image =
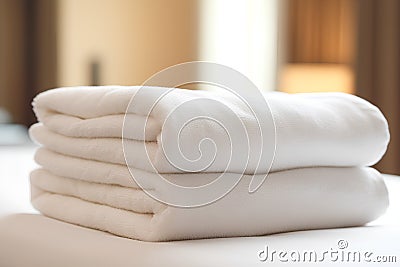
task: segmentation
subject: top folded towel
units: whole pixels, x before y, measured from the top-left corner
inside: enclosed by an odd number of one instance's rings
[[[375,164],[384,154],[390,138],[387,123],[380,110],[368,102],[355,96],[341,93],[316,93],[291,95],[282,93],[263,93],[271,110],[265,110],[265,117],[271,116],[274,120],[265,120],[263,126],[241,99],[230,93],[220,93],[156,87],[143,88],[139,86],[130,87],[116,86],[102,86],[98,87],[79,87],[61,88],[47,91],[38,95],[33,102],[34,110],[39,120],[51,131],[57,134],[82,140],[86,138],[111,138],[118,142],[117,138],[152,146],[147,156],[157,172],[194,172],[199,171],[214,172],[267,173],[271,168],[269,158],[276,149],[271,171],[303,167],[322,166],[369,166]],[[241,158],[234,156],[246,152],[239,150],[245,145],[228,143],[232,140],[238,143],[237,132],[224,128],[224,121],[229,123],[238,118],[246,131],[247,140],[241,140],[249,146],[246,168],[242,169],[243,164],[236,162]],[[260,139],[257,131],[259,127],[270,130]],[[141,168],[141,162],[130,162],[133,167]],[[259,155],[257,151],[265,152],[265,157]],[[209,151],[213,151],[211,160]]]

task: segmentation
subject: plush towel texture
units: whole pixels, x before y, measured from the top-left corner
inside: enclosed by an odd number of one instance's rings
[[[245,176],[235,189],[219,201],[199,208],[185,209],[168,206],[154,200],[137,188],[90,182],[57,176],[43,169],[36,170],[31,174],[32,194],[32,204],[45,215],[68,222],[109,232],[120,236],[149,241],[158,241],[214,237],[258,235],[289,231],[362,225],[380,216],[385,210],[388,204],[386,188],[379,173],[372,168],[354,168],[307,168],[271,173],[265,183],[253,194],[248,193],[249,176]],[[193,181],[189,174],[176,174],[185,180]]]
[[[131,163],[137,167],[153,165],[157,172],[165,173],[182,171],[175,166],[182,166],[189,170],[197,170],[204,166],[204,161],[188,165],[186,161],[175,157],[172,164],[167,159],[162,147],[168,145],[177,151],[176,137],[160,139],[163,132],[176,136],[189,117],[207,116],[220,119],[222,123],[233,120],[232,113],[236,117],[240,117],[247,130],[250,150],[249,160],[245,170],[247,174],[268,172],[271,164],[270,159],[274,149],[273,145],[276,136],[276,152],[271,171],[283,170],[300,167],[325,166],[370,166],[377,162],[385,152],[389,139],[389,135],[387,123],[381,112],[377,108],[366,101],[354,96],[340,93],[327,93],[290,95],[282,93],[268,93],[264,95],[268,102],[274,119],[262,127],[270,129],[277,127],[275,136],[271,135],[271,131],[266,131],[263,137],[264,143],[262,148],[257,133],[257,120],[243,103],[229,94],[219,94],[210,92],[163,88],[119,87],[87,87],[65,88],[47,91],[37,96],[34,101],[34,108],[39,120],[50,130],[58,135],[50,135],[48,131],[36,129],[31,135],[40,143],[54,147],[56,142],[64,152],[64,146],[74,146],[82,147],[78,143],[86,142],[88,150],[81,153],[92,153],[87,158],[93,158],[96,150],[114,150],[113,159],[107,158],[105,160],[121,164],[122,150],[121,141],[123,117],[128,112],[127,123],[129,127],[124,133],[125,140],[134,139],[128,144],[131,149],[142,153],[145,148],[149,149],[150,158],[139,155],[140,160],[132,159]],[[217,149],[214,162],[204,171],[213,172],[242,172],[242,158],[236,158],[237,152],[232,156],[229,136],[218,125],[207,120],[187,124],[179,137],[180,147],[188,158],[196,158],[200,156],[198,146],[200,141],[205,138],[213,139]],[[228,132],[232,141],[236,139],[237,130]],[[154,103],[158,103],[147,117],[146,112]],[[205,99],[212,101],[208,107],[200,100]],[[71,137],[87,139],[61,139],[61,135]],[[233,145],[240,146],[243,141],[242,137]],[[165,124],[167,116],[173,123]],[[134,96],[132,103],[127,111],[129,101]],[[259,149],[264,153],[260,161]],[[71,147],[71,155],[77,156]],[[182,107],[179,111],[175,111],[178,105]],[[231,158],[231,163],[227,168],[227,162]],[[233,112],[226,112],[227,106]],[[150,141],[144,144],[142,140]],[[204,152],[215,150],[211,148]],[[209,160],[206,154],[205,161]]]
[[[389,137],[387,122],[379,110],[369,103],[355,96],[336,93],[290,95],[280,93],[265,94],[273,120],[266,120],[262,126],[266,130],[261,143],[257,129],[258,122],[247,106],[231,95],[177,89],[128,87],[109,86],[105,87],[80,87],[51,90],[38,95],[33,104],[39,123],[30,128],[31,137],[43,146],[36,151],[35,160],[42,167],[31,173],[32,203],[42,213],[53,218],[139,240],[160,241],[199,238],[258,235],[289,231],[362,225],[376,218],[384,212],[388,204],[387,190],[381,176],[376,170],[366,167],[378,161],[385,152]],[[205,185],[215,180],[223,173],[228,180],[235,180],[244,170],[245,174],[232,191],[216,202],[196,208],[178,208],[155,200],[148,195],[165,196],[174,195],[160,180],[160,174],[167,180],[180,186],[193,187]],[[240,158],[230,154],[240,154],[245,144],[236,131],[228,132],[231,138],[213,121],[202,119],[190,124],[184,124],[188,117],[209,117],[230,122],[232,115],[241,120],[248,135],[249,159],[244,169]],[[203,161],[185,161],[175,154],[180,147],[189,159],[205,155],[216,148],[215,160],[205,169]],[[273,165],[267,179],[255,193],[249,193],[250,180],[254,178],[261,180],[270,171],[270,155],[274,155]],[[199,197],[188,191],[181,198],[185,201]],[[199,143],[206,138],[213,140],[215,147]],[[173,147],[172,158],[163,148]],[[156,102],[156,107],[147,115],[146,110]],[[173,137],[179,132],[179,148]],[[133,178],[141,178],[140,187]],[[234,164],[226,165],[230,158]],[[211,100],[210,107],[204,104]],[[134,95],[132,105],[128,105]],[[179,112],[177,106],[183,107]]]

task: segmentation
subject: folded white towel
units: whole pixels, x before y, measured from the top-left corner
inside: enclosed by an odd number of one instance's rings
[[[175,137],[188,118],[203,116],[220,119],[229,123],[233,120],[231,113],[226,112],[226,106],[242,121],[248,135],[249,147],[249,160],[245,170],[247,174],[268,172],[276,138],[276,151],[272,171],[311,166],[369,166],[377,162],[385,152],[389,139],[387,122],[379,110],[369,103],[355,96],[338,93],[305,94],[291,95],[280,93],[264,94],[272,111],[273,121],[267,120],[263,128],[268,129],[263,137],[263,146],[258,138],[257,121],[246,105],[230,94],[153,87],[140,90],[139,87],[104,86],[106,87],[84,87],[62,88],[48,91],[38,95],[34,101],[34,109],[39,119],[50,131],[40,127],[32,127],[31,134],[38,142],[58,152],[80,157],[116,163],[124,163],[121,137],[124,114],[127,110],[126,128],[124,132],[125,147],[129,156],[128,163],[133,167],[164,173],[172,172],[201,170],[209,172],[243,172],[242,154],[246,151],[232,148],[244,148],[247,139],[241,139],[235,131],[226,133],[218,124],[205,120],[187,124],[178,139],[183,154],[190,159],[202,158],[194,162],[181,156]],[[214,151],[214,146],[203,142],[199,149],[198,144],[206,138],[213,140],[218,152],[210,156],[209,151]],[[172,164],[167,158],[164,151],[166,147],[172,148]],[[147,118],[146,110],[156,102],[157,104]],[[203,99],[210,101],[211,105],[205,105],[204,101],[193,101]],[[134,100],[127,111],[129,101],[134,95]],[[275,123],[276,135],[270,133]],[[160,101],[156,101],[162,94],[167,94]],[[259,149],[264,153],[260,162]],[[150,159],[144,153],[147,148]],[[163,132],[169,138],[162,138]],[[174,122],[165,124],[167,119]],[[178,112],[173,112],[175,108],[180,108]],[[228,142],[236,139],[233,145]],[[208,163],[212,164],[203,170]]]
[[[388,204],[386,188],[380,175],[376,170],[366,167],[347,167],[370,165],[378,161],[385,151],[389,138],[387,122],[379,110],[368,102],[354,96],[342,94],[313,94],[289,95],[281,93],[264,94],[273,113],[263,107],[250,107],[265,113],[265,120],[259,120],[248,106],[231,94],[226,94],[154,87],[149,88],[108,86],[64,88],[48,91],[37,96],[33,104],[40,123],[31,127],[30,134],[43,148],[38,149],[34,160],[43,167],[31,173],[32,203],[40,212],[53,218],[135,239],[154,241],[231,236],[258,235],[288,231],[361,225],[374,219],[384,212]],[[177,198],[177,203],[196,203],[198,199],[203,200],[201,193],[211,195],[214,201],[225,191],[225,182],[234,181],[244,170],[246,174],[232,190],[217,201],[196,208],[179,208],[156,201],[147,194],[162,200]],[[213,182],[213,192],[205,190],[197,194],[187,188],[179,195],[161,181],[160,176],[179,186],[196,187]],[[269,169],[274,155],[272,172],[256,192],[249,194],[250,179],[261,181]],[[223,173],[226,180],[214,182]],[[131,177],[140,178],[140,187]],[[243,161],[243,155],[248,155],[248,162]],[[224,128],[210,117],[220,121]]]
[[[43,169],[39,169],[31,173],[32,203],[42,214],[64,221],[109,232],[120,236],[149,241],[160,241],[184,239],[235,236],[247,236],[299,230],[353,226],[362,225],[376,218],[384,212],[388,204],[387,191],[380,174],[372,168],[308,168],[285,171],[270,174],[267,180],[255,193],[249,194],[247,189],[250,177],[246,175],[233,191],[218,201],[208,205],[196,208],[178,208],[165,205],[154,200],[137,188],[90,182],[55,175]],[[176,174],[188,182],[197,182],[188,174]],[[92,167],[90,172],[97,172]],[[83,168],[81,163],[77,168]]]
[[[115,164],[91,160],[68,156],[43,148],[39,148],[35,154],[35,161],[45,169],[56,175],[88,182],[107,184],[139,189],[142,188],[149,190],[153,189],[156,185],[160,178],[156,173],[133,168],[128,169],[126,165]],[[163,174],[162,177],[178,185],[191,187],[196,186],[200,186],[215,180],[221,173],[180,173],[170,174]],[[131,174],[142,177],[146,177],[143,184],[138,185],[132,177]],[[235,179],[236,175],[232,174],[232,179]]]

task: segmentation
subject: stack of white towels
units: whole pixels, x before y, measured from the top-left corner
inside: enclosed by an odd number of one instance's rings
[[[273,117],[273,124],[261,126],[274,129],[260,139],[254,135],[258,122],[249,110],[230,94],[155,87],[102,86],[59,88],[41,93],[34,99],[33,106],[39,122],[30,128],[30,136],[41,145],[34,158],[41,167],[31,172],[32,204],[44,215],[70,223],[104,231],[120,236],[147,241],[162,241],[201,238],[260,235],[299,230],[355,226],[366,224],[383,214],[388,205],[387,189],[379,172],[369,167],[379,161],[385,152],[389,139],[388,124],[379,109],[356,96],[338,93],[300,94],[268,93],[262,94],[271,108],[265,114]],[[236,156],[247,153],[238,149],[243,144],[230,144],[229,140],[238,143],[237,132],[228,131],[213,118],[223,119],[227,107],[241,120],[248,134],[243,143],[250,147],[248,160],[244,166]],[[257,190],[250,193],[249,184],[257,180]],[[253,156],[258,147],[267,157]],[[190,188],[207,189],[198,195]],[[201,157],[213,155],[212,161],[202,161]],[[211,183],[222,176],[219,183]],[[212,106],[207,106],[207,101],[212,101]]]

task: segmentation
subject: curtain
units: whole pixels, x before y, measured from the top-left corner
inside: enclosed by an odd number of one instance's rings
[[[294,63],[352,63],[353,58],[354,30],[355,21],[354,20],[354,12],[355,0],[288,0],[287,11],[288,42],[287,53],[287,62]]]
[[[33,97],[41,90],[56,86],[56,73],[57,69],[56,58],[56,10],[57,0],[0,0],[0,106],[6,109],[11,115],[13,122],[20,123],[28,125],[34,122],[34,117],[30,105]]]
[[[387,173],[400,174],[400,64],[400,1],[396,0],[358,0],[358,35],[356,63],[356,94],[367,99],[380,108],[388,120],[391,134],[391,140],[386,155],[376,167],[381,171]]]

